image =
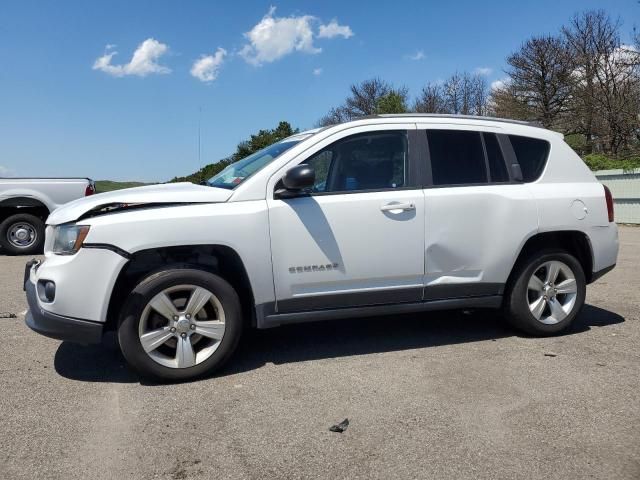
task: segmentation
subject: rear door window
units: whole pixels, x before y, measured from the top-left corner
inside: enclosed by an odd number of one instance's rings
[[[533,182],[539,178],[546,164],[550,148],[550,144],[544,140],[521,136],[509,135],[509,139],[513,148],[522,172],[524,182]]]
[[[451,185],[478,184],[488,183],[488,179],[483,146],[480,132],[473,131],[443,130],[429,130],[427,135],[433,182],[435,186]]]

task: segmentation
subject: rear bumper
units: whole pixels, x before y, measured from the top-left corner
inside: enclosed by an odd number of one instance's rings
[[[27,279],[24,286],[29,307],[25,320],[28,327],[38,333],[51,338],[85,344],[91,344],[100,343],[103,331],[103,324],[101,323],[67,317],[48,312],[40,307],[38,302],[35,284],[29,279]]]

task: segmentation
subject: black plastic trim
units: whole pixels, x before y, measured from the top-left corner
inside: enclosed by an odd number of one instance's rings
[[[36,290],[35,285],[30,281],[26,281],[25,288],[29,309],[25,318],[25,322],[29,328],[40,334],[51,338],[84,344],[95,344],[101,342],[104,325],[102,323],[68,317],[55,314],[44,310],[39,307],[36,296]]]
[[[592,283],[599,279],[609,272],[613,270],[616,266],[616,264],[614,264],[610,266],[595,272],[592,272],[591,277],[588,283]]]
[[[307,312],[276,314],[268,314],[258,321],[258,328],[269,328],[287,324],[338,319],[421,312],[439,310],[473,308],[499,308],[502,303],[502,295],[439,300],[424,302],[401,303],[397,304],[320,310]],[[257,311],[270,311],[269,307]]]
[[[433,186],[433,179],[431,163],[431,157],[428,142],[426,130],[417,130],[417,141],[416,143],[419,149],[419,161],[423,166],[421,179],[423,188],[429,187]]]
[[[439,285],[425,286],[423,297],[425,301],[446,299],[463,298],[497,295],[502,295],[504,291],[504,283],[499,283],[478,282],[478,283],[443,284]]]
[[[116,246],[111,244],[101,243],[84,243],[81,248],[98,249],[103,249],[111,251],[127,259],[131,259],[132,255],[126,251]]]
[[[341,308],[361,306],[368,306],[384,304],[391,304],[420,301],[422,296],[422,286],[396,289],[380,290],[363,292],[334,294],[314,296],[308,296],[283,300],[277,302],[277,309],[278,313],[288,313],[303,312],[331,308]]]
[[[30,272],[33,266],[38,266],[41,262],[35,258],[30,260],[25,264],[25,266],[23,278],[23,291],[26,291],[26,285],[30,277]]]
[[[507,169],[508,173],[511,183],[522,184],[523,182],[521,178],[519,179],[514,177],[514,172],[513,167],[516,166],[520,169],[520,165],[518,162],[516,157],[515,152],[507,135],[505,134],[496,134],[497,139],[503,155],[503,158],[507,165]]]

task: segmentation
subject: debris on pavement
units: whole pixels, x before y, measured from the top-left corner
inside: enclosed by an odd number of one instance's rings
[[[338,433],[342,433],[348,428],[349,424],[349,421],[347,417],[346,419],[341,422],[338,424],[334,425],[329,428],[330,431]]]
[[[545,351],[544,356],[551,357],[557,357],[557,354],[553,352],[546,352]]]
[[[17,318],[17,316],[15,313],[5,312],[0,312],[0,319],[5,319]]]

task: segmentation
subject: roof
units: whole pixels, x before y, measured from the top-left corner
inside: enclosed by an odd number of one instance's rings
[[[414,119],[425,118],[437,120],[438,119],[459,120],[463,121],[468,120],[484,122],[493,122],[518,125],[528,127],[539,128],[552,133],[562,136],[561,133],[552,131],[544,128],[539,122],[534,122],[494,117],[456,114],[413,113],[405,113],[401,114],[381,114],[358,117],[353,119],[335,124],[308,130],[297,133],[285,140],[302,140],[318,133],[322,131],[338,125],[343,125],[364,120],[392,118],[409,119]]]

